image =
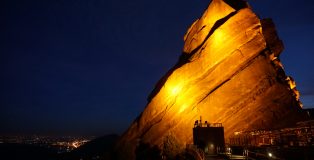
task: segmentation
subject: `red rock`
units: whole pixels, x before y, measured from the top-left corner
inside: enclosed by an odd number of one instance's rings
[[[222,123],[224,127],[226,140],[237,131],[244,131],[260,129],[272,129],[290,126],[302,119],[301,105],[299,101],[299,94],[295,87],[295,83],[291,78],[286,76],[278,57],[283,48],[283,43],[278,37],[274,25],[270,19],[261,20],[255,15],[245,1],[213,0],[201,18],[195,21],[184,36],[185,44],[183,48],[183,53],[179,61],[158,83],[149,98],[149,102],[143,111],[122,136],[116,147],[119,159],[135,159],[136,155],[148,152],[149,148],[153,148],[168,156],[169,151],[174,155],[179,154],[187,145],[192,143],[192,128],[196,119],[200,116],[212,123]],[[138,150],[141,145],[147,145],[147,149]]]

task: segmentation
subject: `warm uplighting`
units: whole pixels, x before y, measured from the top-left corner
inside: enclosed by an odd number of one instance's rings
[[[187,107],[187,105],[185,104],[183,105],[182,105],[179,111],[179,113],[182,113]]]
[[[134,152],[139,148],[133,143],[142,142],[147,143],[147,147],[156,146],[159,151],[173,155],[191,151],[195,159],[205,159],[205,154],[214,154],[219,159],[227,158],[225,153],[229,154],[231,158],[247,158],[251,155],[255,158],[275,159],[278,155],[268,152],[268,147],[276,144],[278,135],[272,137],[264,136],[258,139],[259,135],[270,130],[277,133],[277,128],[280,133],[280,127],[289,126],[302,119],[303,114],[297,110],[299,96],[295,83],[292,78],[286,78],[285,72],[278,56],[283,48],[281,40],[277,37],[275,27],[270,19],[261,20],[249,7],[241,8],[247,5],[245,1],[238,5],[236,1],[213,0],[205,14],[190,27],[184,38],[185,42],[184,48],[179,60],[162,78],[149,96],[147,106],[118,141],[117,149],[124,153],[129,154],[130,158],[122,157],[118,159],[135,159],[138,155],[142,156],[142,152]],[[226,140],[230,140],[228,146],[233,147],[235,156],[233,157],[231,147],[225,151]],[[140,157],[144,159],[161,159],[161,154],[156,157]],[[207,121],[194,119],[202,114]],[[149,155],[150,150],[144,149],[143,155]],[[248,146],[255,147],[252,151],[248,151]],[[241,149],[243,154],[238,155]],[[232,3],[231,7],[226,3]],[[270,144],[266,146],[268,139]],[[279,145],[286,145],[284,142]]]
[[[172,87],[170,87],[170,93],[173,97],[174,96],[178,95],[182,88],[182,86],[178,84],[176,86]]]
[[[214,46],[221,46],[224,41],[225,37],[224,31],[221,29],[217,29],[214,33],[213,37],[213,41],[212,41],[214,44]]]
[[[173,95],[177,95],[181,89],[179,86],[177,86],[173,88],[171,94]]]
[[[296,84],[294,80],[292,80],[294,79],[288,76],[287,78],[286,76],[286,81],[287,81],[290,87],[290,89],[292,89],[296,88]]]

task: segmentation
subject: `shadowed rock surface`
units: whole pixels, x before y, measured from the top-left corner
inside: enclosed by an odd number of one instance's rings
[[[292,78],[287,76],[279,59],[279,55],[283,50],[283,43],[278,37],[273,22],[269,19],[260,20],[247,3],[240,0],[212,0],[202,17],[195,21],[188,30],[184,38],[185,43],[182,54],[177,63],[157,84],[148,99],[148,103],[144,110],[132,124],[119,140],[115,149],[119,159],[135,159],[147,153],[154,153],[155,157],[162,155],[172,159],[183,152],[187,144],[192,144],[192,128],[195,121],[200,116],[212,123],[223,123],[226,140],[237,131],[244,131],[260,129],[272,129],[286,127],[293,125],[298,121],[302,120],[303,116],[299,99],[299,93]],[[145,159],[154,159],[154,157],[149,158]]]

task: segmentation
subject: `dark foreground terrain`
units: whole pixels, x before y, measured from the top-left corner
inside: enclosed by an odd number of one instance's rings
[[[1,144],[0,145],[0,159],[5,160],[49,160],[53,160],[57,159],[57,151],[49,148],[33,145],[25,144],[3,143]]]

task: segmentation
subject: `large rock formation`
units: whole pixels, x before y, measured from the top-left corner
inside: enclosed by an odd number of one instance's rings
[[[243,131],[261,129],[272,129],[290,126],[302,119],[301,106],[299,99],[299,95],[292,78],[286,76],[282,65],[279,60],[279,55],[283,49],[282,41],[277,36],[274,25],[270,19],[260,20],[257,15],[253,13],[247,3],[241,0],[212,0],[202,17],[195,21],[189,29],[184,37],[185,44],[179,61],[158,83],[149,97],[149,102],[145,109],[131,125],[128,130],[124,133],[116,147],[120,159],[135,159],[136,154],[151,153],[152,149],[161,152],[167,156],[175,155],[181,152],[187,144],[192,144],[192,128],[195,121],[201,116],[210,122],[222,123],[225,129],[226,140],[237,131]]]

